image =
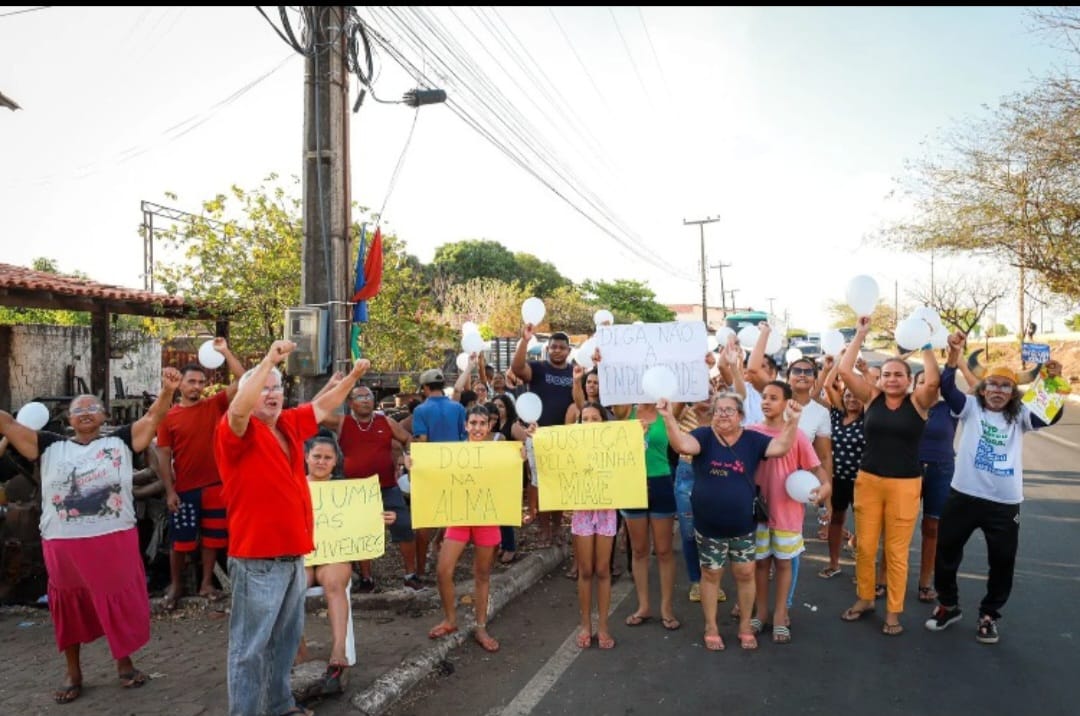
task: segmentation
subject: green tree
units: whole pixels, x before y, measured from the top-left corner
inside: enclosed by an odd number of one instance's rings
[[[1065,321],[1066,327],[1071,331],[1080,331],[1080,313],[1073,315]]]
[[[590,304],[576,287],[570,285],[559,287],[544,299],[547,311],[545,320],[552,329],[565,332],[570,335],[592,334],[596,328],[593,319],[597,306]]]
[[[562,275],[552,263],[544,261],[529,253],[519,252],[514,254],[514,259],[517,266],[517,282],[522,288],[539,297],[546,298],[553,295],[558,288],[572,285],[571,281]]]
[[[617,279],[611,282],[586,280],[582,284],[582,289],[586,297],[594,304],[612,311],[618,323],[624,323],[638,320],[649,323],[670,321],[674,319],[675,313],[655,300],[655,293],[639,280]]]
[[[490,278],[509,283],[515,282],[518,278],[518,266],[513,254],[500,243],[492,240],[465,240],[442,245],[437,248],[431,265],[443,280],[450,284],[467,281],[476,278]]]
[[[443,301],[442,319],[444,324],[458,331],[467,320],[476,323],[485,337],[516,335],[521,329],[521,320],[520,306],[525,297],[517,284],[489,278],[475,278],[467,281],[452,284],[448,287]]]

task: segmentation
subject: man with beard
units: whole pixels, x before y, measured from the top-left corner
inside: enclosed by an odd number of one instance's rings
[[[168,611],[175,610],[183,589],[182,578],[188,555],[201,546],[201,580],[198,594],[214,602],[223,596],[213,585],[213,572],[219,550],[227,546],[226,513],[221,491],[221,481],[213,455],[213,440],[216,427],[236,392],[235,381],[210,398],[202,397],[208,381],[206,370],[199,364],[191,363],[181,368],[180,399],[171,409],[157,431],[158,469],[165,489],[167,506],[170,512],[170,586],[165,595],[164,608]],[[213,348],[225,357],[229,370],[237,377],[244,372],[243,366],[229,349],[225,337],[214,338]]]
[[[353,385],[371,366],[367,360],[357,361],[351,372],[333,387],[297,408],[283,409],[284,393],[281,374],[275,366],[297,347],[291,340],[276,340],[260,363],[241,377],[235,397],[215,433],[215,456],[222,479],[228,517],[229,541],[229,575],[232,586],[232,604],[229,631],[228,666],[229,713],[233,716],[257,714],[311,714],[297,707],[290,688],[290,671],[303,632],[306,583],[304,556],[313,550],[314,517],[310,490],[305,473],[304,441],[318,432],[318,425],[341,405]]]

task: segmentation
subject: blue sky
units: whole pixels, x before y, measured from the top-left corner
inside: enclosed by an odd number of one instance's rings
[[[492,239],[550,261],[573,280],[631,278],[646,281],[664,302],[699,302],[698,231],[681,222],[716,214],[722,221],[706,227],[708,263],[731,263],[723,278],[741,306],[767,307],[767,296],[799,326],[814,331],[825,327],[827,302],[842,299],[848,278],[870,272],[888,294],[928,278],[928,261],[869,245],[863,240],[904,207],[885,198],[905,160],[920,156],[920,144],[1018,90],[1071,57],[1049,46],[1021,8],[530,8],[430,10],[574,177],[572,184],[608,207],[623,227],[621,247],[462,123],[446,106],[423,107],[384,217],[423,261],[441,244],[467,238]],[[105,282],[142,286],[141,199],[191,211],[233,183],[251,189],[272,171],[287,179],[302,172],[303,65],[253,8],[56,8],[0,18],[0,89],[25,109],[0,113],[0,202],[4,217],[0,261],[23,264],[44,255]],[[368,100],[351,121],[353,196],[365,206],[380,207],[413,121],[412,110]],[[395,99],[416,84],[377,46],[377,95]],[[503,47],[525,48],[534,62],[513,63]],[[709,303],[720,303],[716,271],[709,271]],[[383,28],[387,13],[361,8],[362,16]],[[272,71],[247,92],[226,102],[236,91]],[[434,69],[434,58],[415,55],[419,63]],[[941,276],[958,265],[938,260]],[[652,252],[669,266],[641,257]]]

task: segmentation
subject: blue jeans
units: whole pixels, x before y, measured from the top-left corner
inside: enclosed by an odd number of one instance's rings
[[[299,647],[304,625],[304,606],[306,583],[303,557],[287,561],[229,557],[228,564],[232,590],[228,653],[229,716],[277,716],[296,706],[290,687],[290,671]]]
[[[684,557],[690,583],[698,583],[701,579],[701,570],[697,545],[694,533],[693,515],[690,502],[692,489],[694,484],[694,475],[692,465],[679,460],[675,474],[675,497],[678,514],[678,521]]]
[[[515,528],[512,526],[500,526],[501,544],[501,549],[506,552],[516,552],[516,545]]]

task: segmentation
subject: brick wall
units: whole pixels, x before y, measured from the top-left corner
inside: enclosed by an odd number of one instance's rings
[[[11,326],[6,349],[0,355],[6,355],[7,384],[0,387],[0,408],[14,411],[37,396],[60,396],[68,394],[65,378],[67,366],[73,365],[75,375],[90,385],[90,356],[91,332],[89,327],[79,326],[28,325]],[[114,377],[118,376],[122,379],[125,391],[130,395],[140,395],[144,390],[156,395],[161,385],[161,342],[137,332],[119,331],[113,333],[114,345],[125,345],[124,356],[110,360],[109,398],[115,396]]]

